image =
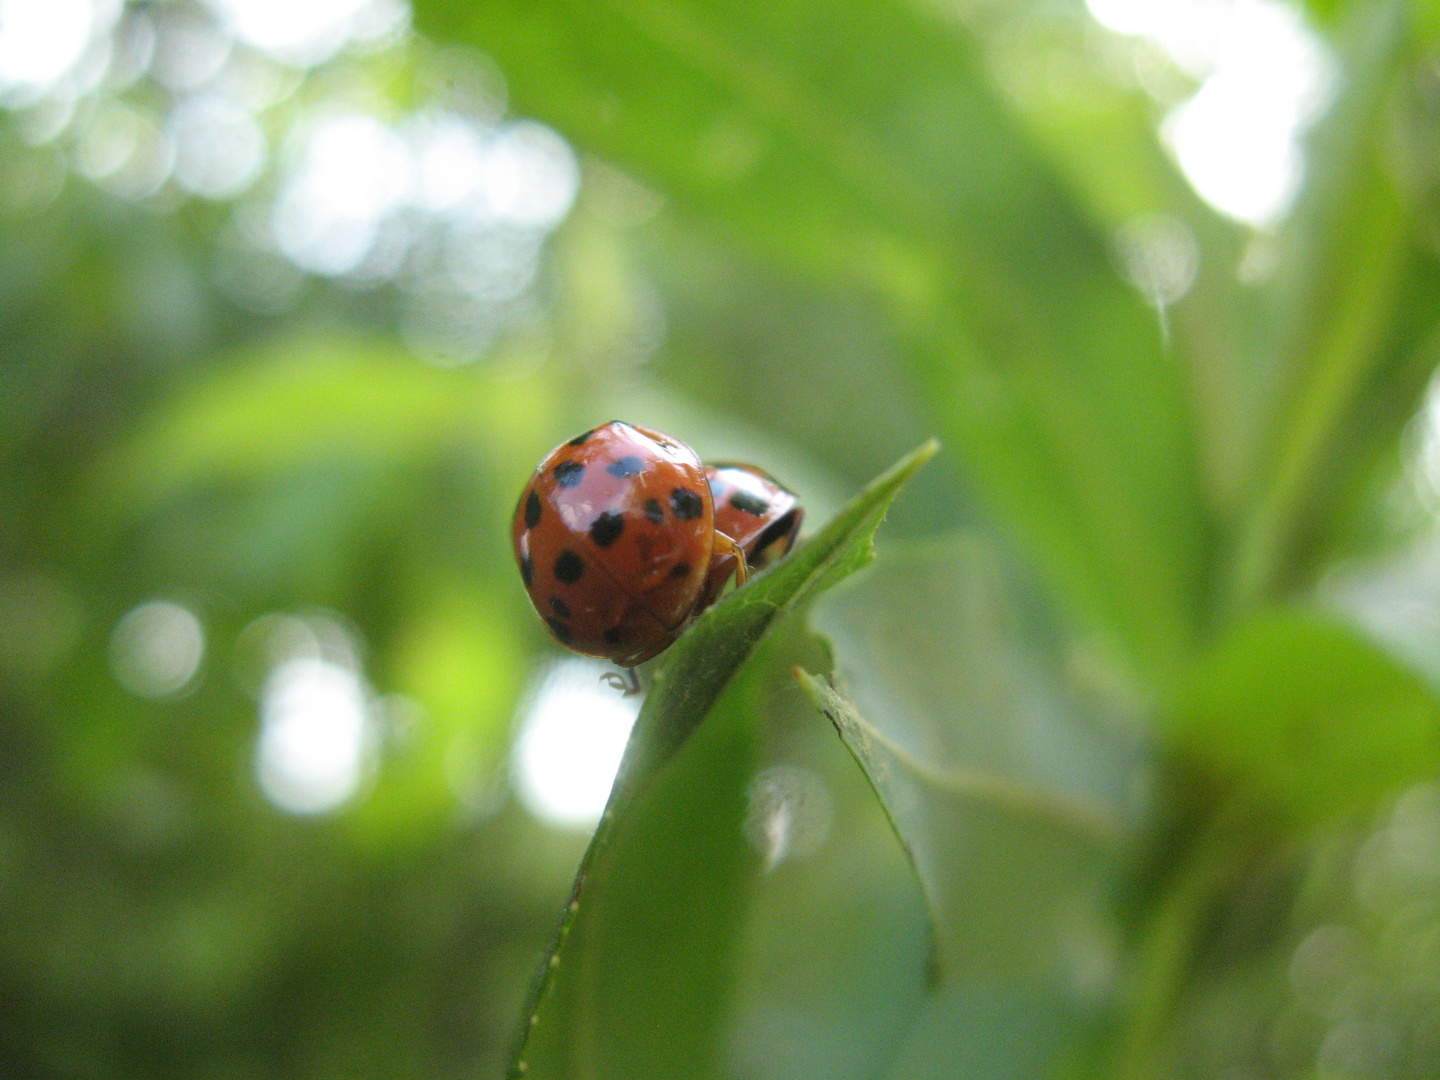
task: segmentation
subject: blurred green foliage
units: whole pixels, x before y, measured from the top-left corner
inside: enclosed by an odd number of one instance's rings
[[[418,0],[413,19],[381,2],[313,56],[267,51],[217,4],[135,2],[95,10],[91,42],[47,90],[0,78],[0,1069],[5,1078],[479,1076],[762,1080],[1083,1077],[1411,1078],[1440,1073],[1440,565],[1435,558],[1440,452],[1428,387],[1440,355],[1440,19],[1428,3],[1314,3],[1305,14],[1334,71],[1292,208],[1270,225],[1238,224],[1195,194],[1160,131],[1206,79],[1145,39],[1106,30],[1080,2]],[[517,490],[550,446],[612,416],[660,427],[712,458],[754,460],[796,488],[809,507],[810,546],[716,608],[645,675],[651,688],[599,840],[543,821],[517,795],[515,747],[559,657],[522,593],[505,537]],[[285,723],[324,692],[353,769],[332,775]],[[932,434],[946,449],[903,489],[863,485]],[[327,137],[363,153],[318,200],[316,146]],[[274,746],[321,763],[309,789],[286,775]],[[898,492],[875,565],[862,570],[869,534]]]

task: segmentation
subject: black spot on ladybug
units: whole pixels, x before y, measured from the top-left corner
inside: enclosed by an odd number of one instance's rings
[[[578,581],[583,574],[585,568],[583,560],[573,551],[565,548],[557,557],[554,567],[554,575],[561,583],[570,584]]]
[[[533,578],[533,564],[531,559],[527,554],[521,558],[520,565],[522,580],[527,589],[532,586]]]
[[[573,640],[573,634],[569,626],[555,618],[547,617],[545,620],[558,640],[567,644]]]
[[[604,632],[603,637],[606,642],[613,645],[620,644],[624,639],[625,635],[619,627],[612,627]]]
[[[641,458],[631,455],[625,455],[612,462],[606,467],[606,471],[615,477],[622,478],[637,475],[644,471],[644,463]]]
[[[532,488],[526,500],[524,521],[527,529],[533,529],[540,521],[542,510],[541,502],[536,492]]]
[[[564,619],[568,619],[572,616],[568,605],[564,600],[558,597],[550,597],[550,603],[557,617]]]
[[[583,464],[573,461],[565,461],[556,465],[553,470],[553,474],[557,483],[563,488],[570,488],[580,484],[585,468]]]
[[[624,528],[624,518],[622,512],[608,511],[596,518],[591,527],[589,533],[592,540],[601,547],[608,547],[620,536]]]
[[[796,526],[797,522],[797,511],[792,509],[765,529],[757,539],[750,554],[750,563],[762,563],[761,557],[769,547],[777,541],[790,535]]]
[[[663,524],[664,517],[664,513],[663,509],[658,501],[654,499],[647,499],[643,504],[642,508],[645,515],[650,521],[656,524]]]
[[[735,509],[758,517],[764,514],[769,508],[769,501],[751,493],[743,491],[738,491],[730,496],[729,503]]]
[[[568,441],[566,445],[573,446],[579,446],[584,444],[591,436],[595,429],[591,429],[584,432],[572,439]]]
[[[692,520],[702,516],[704,505],[700,496],[694,492],[684,488],[674,488],[670,497],[671,507],[676,517],[682,520]]]
[[[673,578],[683,578],[689,575],[691,568],[689,564],[683,563],[678,563],[671,569],[670,576]]]

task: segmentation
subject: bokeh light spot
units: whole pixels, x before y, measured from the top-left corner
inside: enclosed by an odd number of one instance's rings
[[[1287,212],[1302,179],[1304,164],[1299,138],[1327,105],[1333,77],[1333,62],[1317,37],[1307,28],[1297,7],[1277,0],[1086,0],[1092,17],[1115,32],[1145,39],[1160,47],[1178,67],[1203,81],[1197,93],[1172,111],[1161,128],[1163,137],[1196,192],[1220,212],[1247,224],[1263,228],[1274,224]]]
[[[301,67],[311,66],[327,59],[353,38],[378,36],[393,25],[404,20],[407,9],[389,0],[308,0],[298,3],[288,0],[210,0],[210,6],[238,39],[255,48]]]
[[[365,689],[358,674],[349,667],[314,657],[301,657],[281,663],[269,676],[260,700],[261,730],[256,753],[256,775],[263,793],[278,808],[294,814],[316,814],[335,809],[355,794],[363,777],[370,740]]]
[[[414,201],[421,208],[434,212],[445,212],[457,207],[477,191],[485,166],[482,139],[475,125],[454,114],[442,112],[420,118],[415,125],[411,136],[416,166]]]
[[[754,778],[748,790],[749,803],[745,825],[746,838],[762,854],[767,872],[785,861],[805,858],[817,852],[829,834],[834,815],[833,800],[821,779],[811,770],[793,766],[779,765],[765,769]]]
[[[146,698],[159,698],[176,694],[188,686],[197,673],[204,655],[204,633],[200,621],[190,610],[173,602],[157,600],[142,604],[130,611],[117,622],[110,639],[110,659],[115,678],[130,692]]]
[[[168,134],[161,130],[154,117],[146,110],[131,108],[116,100],[110,100],[98,107],[80,137],[76,150],[75,165],[81,173],[115,195],[130,199],[141,199],[153,194],[164,184],[174,164],[174,146]]]
[[[1180,221],[1172,216],[1155,214],[1138,217],[1125,223],[1117,232],[1116,245],[1126,276],[1153,307],[1162,308],[1181,299],[1193,285],[1199,265],[1198,245],[1192,232]]]
[[[232,38],[199,11],[174,5],[165,5],[156,12],[153,51],[150,63],[150,72],[155,81],[170,90],[178,92],[195,89],[205,84],[221,71],[230,55],[233,44]]]
[[[213,199],[231,198],[248,187],[264,163],[266,152],[265,138],[259,126],[248,111],[220,97],[207,95],[190,98],[176,107],[169,119],[170,130],[176,146],[175,179],[184,188],[194,194]]]
[[[568,213],[578,191],[580,175],[578,163],[567,143],[555,132],[539,123],[524,121],[508,125],[488,147],[481,177],[485,202],[491,214],[515,225],[543,229],[554,228]]]
[[[361,113],[333,116],[317,124],[311,132],[298,167],[281,196],[273,216],[274,236],[281,250],[300,267],[321,274],[342,274],[354,268],[365,258],[375,240],[380,218],[396,207],[407,192],[410,180],[410,158],[402,139],[379,120]]]
[[[88,0],[0,0],[0,91],[43,88],[61,78],[79,60],[89,41],[96,14],[94,5]]]
[[[513,752],[513,772],[519,796],[526,809],[543,821],[562,828],[589,829],[600,819],[640,705],[640,697],[625,697],[599,680],[611,667],[597,661],[576,658],[558,661],[544,677],[525,716]]]

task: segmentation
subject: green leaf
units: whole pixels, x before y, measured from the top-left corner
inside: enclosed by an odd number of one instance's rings
[[[986,963],[976,956],[1006,958],[1001,968],[1013,976],[1021,972],[1015,956],[1064,935],[1084,900],[1073,882],[1090,876],[1076,871],[1095,864],[1097,856],[1112,856],[1126,839],[1122,822],[1104,807],[1020,783],[994,773],[936,768],[888,738],[861,716],[848,701],[823,681],[797,668],[796,677],[818,707],[832,723],[876,791],[924,889],[939,944],[942,978],[950,982]],[[977,903],[977,893],[985,893],[985,904]]]
[[[706,1063],[718,1063],[717,1043],[733,949],[727,948],[744,911],[739,882],[756,857],[743,842],[742,818],[755,749],[756,695],[764,693],[763,665],[750,663],[779,619],[802,609],[819,594],[873,558],[872,535],[905,481],[939,449],[933,441],[919,448],[866,488],[822,530],[787,559],[711,609],[669,650],[638,719],[604,814],[577,874],[575,891],[547,967],[537,987],[511,1075],[569,1077],[705,1076]]]
[[[1086,914],[1098,873],[1126,840],[1127,827],[1118,809],[1128,800],[1140,755],[1127,726],[1098,724],[1080,713],[1078,687],[1062,684],[1058,666],[1038,651],[1043,630],[1023,608],[995,553],[979,538],[962,535],[889,551],[881,563],[825,598],[814,624],[831,639],[845,695],[807,675],[801,683],[831,721],[874,788],[919,876],[929,907],[946,979],[1023,976],[1054,987],[1075,985],[1073,940],[1094,928]]]
[[[934,984],[887,1078],[1044,1075],[1076,1048],[1110,993],[1121,934],[1106,898],[1133,837],[1126,814],[1143,754],[1127,724],[1095,722],[1108,714],[1097,680],[1085,693],[1063,675],[1077,663],[1057,664],[1043,643],[1053,639],[984,538],[962,535],[890,547],[876,565],[825,597],[813,616],[816,627],[831,639],[843,694],[825,681],[801,672],[800,683],[831,721],[884,807],[922,889],[935,945]]]
[[[443,370],[420,363],[394,347],[352,338],[314,335],[283,339],[246,352],[216,373],[183,389],[158,409],[103,461],[87,492],[103,508],[157,502],[192,484],[257,479],[329,461],[388,465],[424,457],[459,439],[483,439],[489,452],[501,460],[526,459],[537,437],[544,438],[547,407],[533,382],[501,379],[485,372]]]
[[[1086,1035],[1089,1018],[1067,995],[1017,983],[972,984],[943,987],[931,994],[918,1016],[907,1039],[884,1076],[886,1080],[951,1080],[958,1077],[992,1080],[1017,1080],[1070,1075],[1056,1064],[1068,1060],[1075,1042]]]
[[[1165,354],[1157,317],[1113,270],[1107,236],[1098,235],[991,90],[977,48],[954,19],[906,0],[873,0],[844,7],[804,0],[765,4],[679,0],[497,0],[483,4],[422,0],[417,21],[426,33],[492,51],[506,72],[516,106],[663,190],[671,206],[729,242],[759,252],[817,288],[847,297],[866,296],[882,310],[924,403],[984,495],[1020,539],[1074,612],[1123,643],[1134,665],[1166,674],[1186,652],[1197,624],[1207,535],[1181,367]]]
[[[1440,700],[1425,682],[1355,630],[1311,610],[1281,610],[1258,615],[1237,628],[1198,666],[1193,683],[1177,711],[1178,731],[1187,747],[1222,776],[1236,781],[1253,796],[1301,827],[1372,805],[1376,798],[1409,782],[1440,775]]]
[[[1434,329],[1435,276],[1413,243],[1411,207],[1395,180],[1393,136],[1396,96],[1411,21],[1410,4],[1395,0],[1350,11],[1343,44],[1344,82],[1337,99],[1315,134],[1307,170],[1312,179],[1285,232],[1274,303],[1286,315],[1282,339],[1256,388],[1262,407],[1248,501],[1227,584],[1233,612],[1273,598],[1280,590],[1306,584],[1334,541],[1336,509],[1373,459],[1376,445],[1392,445],[1403,423],[1413,415],[1435,355],[1434,343],[1420,344]],[[1419,283],[1429,296],[1419,303],[1404,294]],[[1402,374],[1415,366],[1417,351],[1426,362],[1417,377]]]

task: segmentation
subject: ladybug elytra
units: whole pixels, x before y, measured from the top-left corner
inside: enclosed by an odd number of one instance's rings
[[[743,586],[751,569],[765,567],[791,550],[804,514],[795,496],[758,468],[734,464],[704,465],[690,447],[661,433],[615,420],[566,442],[544,459],[522,492],[512,521],[512,541],[524,584],[537,611],[560,643],[580,653],[606,658],[628,670],[668,648],[698,613],[716,601],[732,575]]]
[[[754,571],[767,567],[789,552],[794,543],[803,519],[803,511],[796,496],[763,471],[751,465],[732,463],[718,463],[705,468],[714,507],[714,529],[734,541],[744,556],[744,570]],[[733,551],[717,551],[712,558],[710,571],[698,610],[703,610],[718,598],[732,573],[738,572]]]

